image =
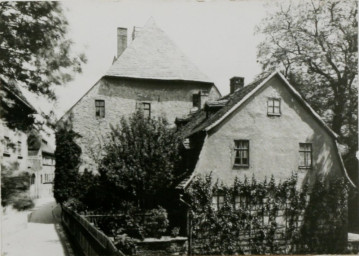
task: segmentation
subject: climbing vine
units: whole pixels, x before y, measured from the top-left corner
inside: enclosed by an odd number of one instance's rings
[[[193,253],[198,254],[270,254],[311,253],[334,253],[343,252],[345,248],[345,238],[346,202],[347,186],[342,178],[328,183],[319,178],[310,190],[306,187],[297,189],[297,179],[296,174],[283,182],[276,182],[273,177],[269,180],[257,181],[254,177],[250,180],[246,179],[242,180],[236,179],[231,187],[212,180],[211,175],[196,177],[192,183],[188,194],[192,207],[192,217]]]

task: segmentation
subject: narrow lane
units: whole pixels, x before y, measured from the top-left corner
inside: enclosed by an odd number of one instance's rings
[[[56,256],[73,256],[75,255],[73,247],[67,237],[60,222],[61,220],[61,207],[53,200],[52,200],[45,203],[38,205],[31,213],[28,219],[28,222],[25,228],[18,231],[7,237],[2,237],[3,247],[2,251],[4,256],[49,256],[47,255]]]

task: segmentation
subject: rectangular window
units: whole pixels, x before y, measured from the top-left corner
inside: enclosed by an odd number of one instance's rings
[[[9,137],[6,137],[5,135],[4,140],[4,156],[10,156],[11,148],[11,143]]]
[[[241,195],[236,195],[234,199],[234,209],[237,210],[241,208],[242,206],[242,208],[246,207],[247,201],[247,197],[242,195],[240,196]]]
[[[219,209],[223,207],[224,203],[224,196],[216,195],[218,196],[213,196],[212,199],[212,208],[214,211],[218,211]]]
[[[138,109],[143,112],[144,117],[149,118],[151,118],[151,103],[145,102],[141,102],[137,104],[137,109]]]
[[[236,210],[240,209],[241,203],[241,197],[239,196],[235,196],[234,201],[234,209]]]
[[[300,157],[299,162],[299,168],[306,168],[308,169],[312,167],[312,144],[310,143],[299,143],[299,153]]]
[[[199,110],[201,107],[201,97],[200,93],[196,94],[193,94],[193,107],[197,107]]]
[[[235,140],[235,146],[234,150],[235,152],[235,156],[234,165],[237,166],[241,166],[248,167],[249,165],[249,141],[247,140]]]
[[[105,116],[105,101],[103,100],[95,100],[96,117],[99,118],[104,118]]]
[[[281,115],[281,111],[280,107],[281,103],[280,99],[276,98],[269,98],[267,102],[267,114],[270,115],[277,115],[277,116]]]
[[[16,151],[18,156],[21,157],[22,155],[22,148],[21,141],[18,141],[17,144]]]

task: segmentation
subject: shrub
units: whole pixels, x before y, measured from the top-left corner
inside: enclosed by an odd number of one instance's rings
[[[169,224],[167,212],[165,209],[159,206],[160,207],[147,211],[145,214],[144,229],[145,237],[154,237],[159,238],[163,235],[164,235],[167,230]]]
[[[125,254],[128,255],[134,255],[136,251],[136,244],[134,239],[130,237],[126,234],[121,234],[123,235],[117,235],[114,239],[114,243],[117,248]]]
[[[53,189],[55,198],[58,203],[62,203],[71,198],[78,198],[78,169],[80,164],[81,148],[76,144],[75,139],[81,136],[72,130],[69,130],[65,127],[59,127],[56,133],[56,140],[55,161],[56,159],[55,170],[54,187]]]
[[[174,227],[171,231],[171,237],[177,237],[179,234],[180,228],[178,227]]]
[[[77,199],[75,198],[71,198],[62,204],[65,204],[63,205],[71,209],[80,214],[87,211],[88,209],[87,205],[86,205]]]
[[[18,168],[18,163],[14,162],[8,166],[1,165],[1,204],[3,207],[8,205],[12,205],[17,199],[16,197],[29,190],[30,185],[30,175],[26,172],[22,172],[16,175],[14,173]]]
[[[34,203],[32,199],[27,195],[22,195],[20,196],[14,200],[13,206],[15,210],[22,211],[30,209],[34,207]]]
[[[115,127],[111,127],[111,132],[104,147],[104,157],[100,162],[100,166],[99,171],[104,188],[110,189],[112,193],[110,199],[115,207],[117,201],[121,201],[125,200],[132,201],[139,205],[141,209],[150,209],[159,204],[158,199],[171,187],[181,171],[180,165],[181,161],[180,150],[181,140],[174,129],[169,129],[166,119],[153,119],[145,118],[141,112],[136,112],[128,119],[122,118],[119,126]]]

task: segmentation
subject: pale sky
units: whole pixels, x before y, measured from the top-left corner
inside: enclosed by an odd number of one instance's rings
[[[60,117],[66,111],[97,81],[101,78],[110,66],[116,51],[117,37],[116,27],[127,27],[130,40],[133,26],[143,26],[150,17],[154,18],[157,24],[174,42],[201,71],[211,78],[223,95],[229,93],[229,79],[234,76],[245,76],[245,83],[249,83],[262,70],[256,59],[257,46],[262,38],[258,35],[254,35],[254,28],[265,15],[264,1],[188,1],[171,0],[173,1],[147,0],[97,1],[67,1],[63,3],[66,10],[65,14],[68,19],[70,28],[69,35],[76,45],[76,50],[84,52],[89,60],[83,69],[83,73],[77,75],[74,81],[56,90],[58,97],[58,101],[54,107],[56,114]],[[38,101],[33,103],[46,112],[48,106]]]

